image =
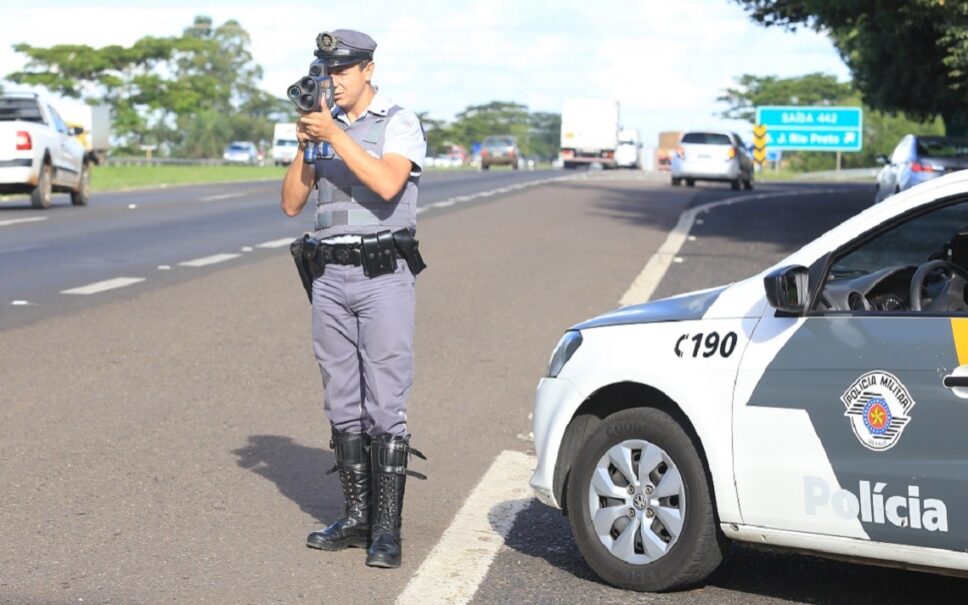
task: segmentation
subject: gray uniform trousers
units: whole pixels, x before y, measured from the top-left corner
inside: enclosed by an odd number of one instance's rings
[[[415,279],[404,261],[399,260],[396,272],[369,279],[360,266],[327,264],[324,273],[313,281],[312,324],[314,350],[321,371],[325,394],[325,410],[334,429],[354,433],[364,432],[373,437],[384,435],[409,437],[406,421],[406,405],[414,377],[413,344],[415,301]]]

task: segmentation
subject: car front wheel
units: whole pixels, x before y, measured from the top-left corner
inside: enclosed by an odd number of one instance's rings
[[[73,205],[78,206],[87,206],[90,196],[90,168],[89,164],[85,163],[82,166],[81,174],[79,180],[77,190],[71,193],[71,200]]]
[[[719,565],[726,543],[717,527],[712,496],[704,465],[690,438],[675,419],[662,411],[650,408],[637,408],[620,412],[606,418],[577,454],[568,489],[569,517],[573,533],[582,555],[595,572],[608,583],[621,588],[642,591],[664,591],[690,586],[704,579]]]

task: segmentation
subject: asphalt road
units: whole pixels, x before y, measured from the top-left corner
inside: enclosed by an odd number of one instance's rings
[[[138,208],[158,213],[138,229],[164,229],[184,247],[195,238],[177,236],[201,223],[231,232],[218,248],[183,250],[150,241],[127,254],[157,272],[135,285],[84,297],[84,305],[62,303],[59,288],[88,282],[45,275],[35,297],[47,310],[30,318],[5,319],[30,307],[3,307],[0,348],[4,362],[0,394],[0,603],[391,603],[412,577],[496,456],[506,450],[526,451],[532,393],[555,342],[566,327],[614,306],[686,207],[739,195],[721,187],[678,188],[632,173],[601,173],[456,201],[460,197],[509,186],[502,178],[527,179],[529,172],[446,177],[428,186],[424,204],[446,202],[420,215],[421,246],[431,267],[417,280],[417,378],[408,414],[415,444],[430,460],[413,465],[431,479],[407,483],[404,567],[395,571],[368,569],[360,550],[324,554],[304,548],[304,535],[341,511],[336,476],[322,474],[332,465],[318,373],[309,344],[309,309],[285,248],[260,248],[206,267],[158,271],[156,266],[299,234],[305,227],[276,216],[275,184],[253,184],[251,194],[202,202],[198,198],[239,192],[240,186],[121,194],[86,209],[52,209],[48,221],[0,226],[0,272],[14,256],[6,242],[11,235],[40,247],[52,244],[47,228],[64,222],[55,235],[100,232],[121,237]],[[788,603],[891,603],[961,594],[967,585],[961,580],[736,547],[704,588],[670,595],[634,595],[601,584],[580,558],[563,516],[533,501],[525,506],[475,595],[473,603]],[[719,208],[704,215],[655,293],[659,296],[713,285],[756,272],[870,202],[869,188],[839,185],[771,185],[774,197]],[[65,272],[55,266],[39,269],[25,254],[26,273]],[[103,211],[85,230],[70,226]],[[31,211],[0,211],[1,220]]]
[[[284,216],[278,208],[279,181],[242,183],[231,185],[206,185],[95,194],[88,208],[71,207],[68,196],[58,196],[50,210],[31,210],[27,198],[0,203],[0,329],[23,324],[108,299],[174,283],[224,262],[242,257],[265,258],[266,252],[291,240],[312,227],[312,204],[295,221]],[[420,213],[443,211],[458,204],[476,203],[543,180],[562,177],[561,172],[495,170],[487,173],[430,171],[421,179]],[[120,279],[139,282],[122,290],[97,292],[99,300],[91,301],[90,288],[77,292],[79,288]]]

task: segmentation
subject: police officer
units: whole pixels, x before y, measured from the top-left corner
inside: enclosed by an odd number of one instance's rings
[[[423,267],[414,242],[418,185],[426,150],[426,139],[416,113],[398,107],[371,82],[375,67],[372,57],[377,44],[369,35],[348,29],[319,34],[317,55],[325,64],[333,83],[335,106],[331,111],[301,113],[297,128],[300,150],[283,179],[281,207],[288,216],[297,216],[316,188],[315,238],[319,240],[311,288],[313,345],[325,388],[325,409],[332,428],[332,444],[346,503],[344,516],[325,528],[308,535],[307,546],[323,550],[341,550],[347,547],[367,548],[367,566],[398,568],[401,560],[400,523],[406,476],[424,477],[407,468],[411,454],[423,457],[410,446],[406,407],[413,380],[414,275]],[[306,164],[302,152],[307,144],[329,142],[333,154]]]

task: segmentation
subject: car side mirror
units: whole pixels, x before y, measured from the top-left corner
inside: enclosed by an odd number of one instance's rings
[[[795,315],[802,315],[808,306],[809,288],[808,268],[798,265],[779,268],[767,275],[764,279],[764,284],[767,300],[770,306],[784,313]]]
[[[875,159],[876,163],[883,166],[889,164],[889,160],[886,156],[882,155],[878,155]]]
[[[74,126],[69,128],[69,133],[73,136],[77,136],[83,134],[84,130],[83,127],[79,126]]]

